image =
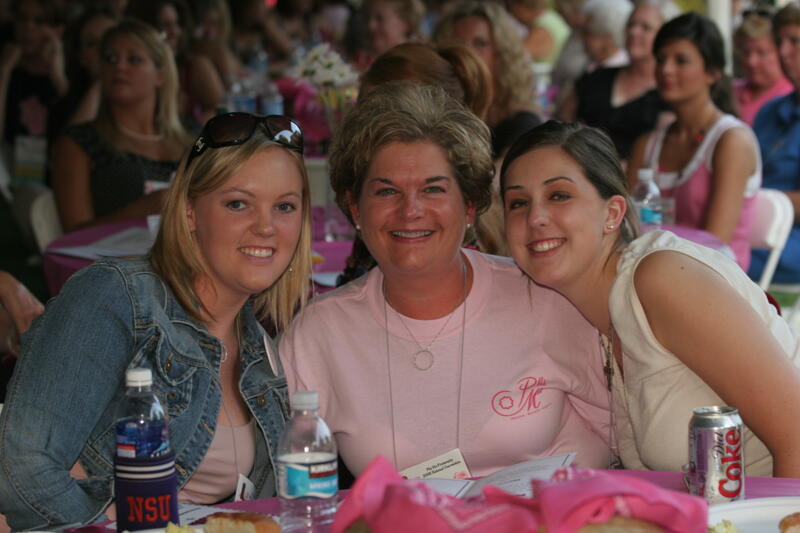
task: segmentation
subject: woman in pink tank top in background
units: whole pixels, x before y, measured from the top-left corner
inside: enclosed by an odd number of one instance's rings
[[[639,169],[653,168],[663,196],[675,198],[675,222],[679,225],[703,229],[713,234],[732,248],[740,265],[746,270],[749,263],[748,231],[752,221],[754,196],[761,184],[761,162],[757,143],[750,127],[735,117],[729,81],[724,73],[725,58],[722,38],[715,24],[707,18],[696,13],[687,13],[665,24],[656,36],[653,49],[656,60],[656,80],[660,95],[674,110],[676,117],[674,122],[640,137],[635,144],[629,161],[628,176],[631,187],[636,183]]]

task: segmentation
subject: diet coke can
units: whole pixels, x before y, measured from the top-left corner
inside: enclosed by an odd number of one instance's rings
[[[689,493],[705,498],[710,504],[740,500],[745,498],[745,478],[743,454],[743,423],[737,409],[726,406],[695,407],[689,425],[689,461],[686,478]]]

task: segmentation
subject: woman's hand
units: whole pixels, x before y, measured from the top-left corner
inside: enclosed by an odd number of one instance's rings
[[[0,350],[7,350],[14,355],[18,355],[19,349],[19,334],[23,333],[29,329],[32,320],[44,311],[43,305],[28,289],[7,272],[0,272],[0,304],[4,310],[10,317],[13,331],[6,332],[7,346],[0,346]]]
[[[21,53],[21,49],[16,43],[11,42],[3,46],[2,53],[0,56],[0,71],[4,75],[8,76],[13,69],[17,66]]]
[[[65,71],[65,60],[62,42],[59,33],[53,28],[45,26],[44,30],[46,37],[42,50],[42,58],[44,62],[48,67],[49,76],[55,87],[59,95],[63,95],[68,90],[68,82]]]

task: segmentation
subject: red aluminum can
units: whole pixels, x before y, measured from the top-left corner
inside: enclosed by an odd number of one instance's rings
[[[689,461],[686,478],[689,493],[703,497],[711,504],[740,500],[745,498],[745,472],[743,452],[743,423],[737,409],[729,406],[708,406],[694,409],[689,425]]]

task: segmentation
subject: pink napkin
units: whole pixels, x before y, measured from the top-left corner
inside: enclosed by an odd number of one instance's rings
[[[586,524],[606,522],[614,514],[643,519],[659,525],[670,533],[706,533],[707,505],[703,499],[662,488],[645,481],[611,472],[575,469],[561,469],[548,481],[534,481],[535,499],[511,495],[495,487],[486,487],[481,496],[463,500],[438,493],[423,483],[404,480],[384,457],[377,457],[358,479],[337,513],[332,532],[342,533],[359,518],[363,518],[373,533],[404,531],[440,533],[515,532],[534,532],[543,525],[549,533],[573,533]]]
[[[550,481],[533,481],[534,491],[539,502],[541,515],[548,526],[548,533],[571,533],[588,523],[603,523],[615,515],[638,518],[658,525],[672,533],[705,533],[707,529],[707,504],[704,499],[679,492],[659,487],[649,482],[612,471],[592,470],[570,468],[558,470]]]

